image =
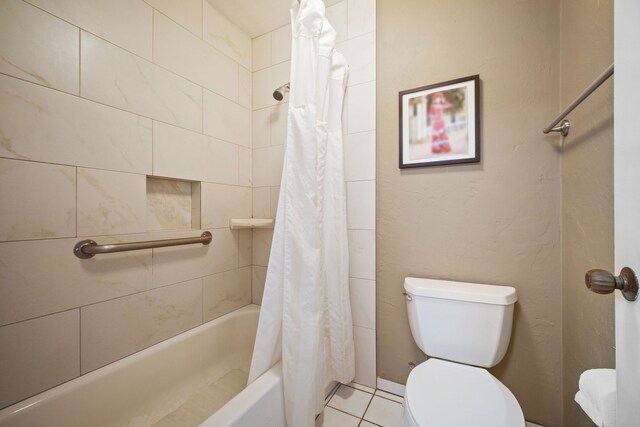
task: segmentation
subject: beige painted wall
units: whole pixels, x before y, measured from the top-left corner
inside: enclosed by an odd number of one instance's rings
[[[563,305],[563,401],[565,426],[589,426],[593,425],[574,400],[580,373],[586,369],[600,367],[613,367],[615,363],[614,342],[614,295],[599,296],[588,291],[583,282],[584,273],[592,268],[614,269],[613,176],[613,79],[610,79],[572,113],[570,117],[573,126],[569,136],[565,139],[562,155],[562,202],[563,206],[562,225]],[[613,0],[602,1],[562,0],[562,15],[561,100],[563,106],[570,102],[613,61]]]
[[[377,326],[378,376],[404,384],[409,371],[407,363],[425,360],[410,335],[402,289],[403,278],[410,275],[515,286],[519,296],[511,345],[507,356],[492,372],[512,390],[522,406],[527,419],[549,426],[561,426],[562,410],[561,271],[560,223],[561,209],[560,157],[554,143],[558,137],[544,137],[540,130],[559,110],[559,35],[560,5],[557,1],[517,2],[506,0],[483,2],[469,0],[452,3],[418,0],[378,0],[377,97]],[[398,165],[398,91],[475,74],[481,75],[482,163],[473,165],[399,170]]]

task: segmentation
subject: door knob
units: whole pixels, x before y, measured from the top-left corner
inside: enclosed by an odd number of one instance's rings
[[[587,287],[593,292],[600,294],[608,294],[617,289],[621,291],[625,299],[629,301],[634,301],[637,299],[639,286],[635,272],[630,267],[624,267],[618,276],[615,276],[611,273],[605,270],[595,269],[588,271],[585,276],[585,282]]]

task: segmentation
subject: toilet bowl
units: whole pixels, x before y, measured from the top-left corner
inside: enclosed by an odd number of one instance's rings
[[[486,427],[524,427],[525,423],[522,411],[516,399],[509,389],[486,370],[500,362],[506,353],[510,339],[514,305],[517,300],[516,290],[510,287],[414,278],[406,278],[404,283],[410,327],[415,341],[422,351],[431,358],[412,369],[407,381],[404,404],[404,427],[456,427],[463,426]]]

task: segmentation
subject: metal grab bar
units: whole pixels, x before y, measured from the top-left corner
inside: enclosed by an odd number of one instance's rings
[[[547,134],[551,132],[560,132],[563,136],[567,136],[571,125],[569,121],[563,119],[612,75],[614,74],[614,64],[611,64],[601,75],[570,104],[553,122],[543,129],[543,133]],[[562,120],[563,120],[559,126],[555,126]]]
[[[212,240],[212,234],[208,231],[204,231],[200,237],[169,239],[136,242],[99,245],[94,241],[89,239],[80,241],[74,246],[73,252],[78,258],[85,259],[91,258],[97,254],[102,254],[119,252],[146,249],[193,244],[200,243],[207,246]]]

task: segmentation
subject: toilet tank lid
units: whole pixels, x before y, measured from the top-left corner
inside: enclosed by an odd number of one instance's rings
[[[404,283],[404,288],[410,295],[417,296],[482,303],[498,305],[509,305],[514,304],[517,300],[517,296],[516,289],[512,287],[440,280],[433,279],[406,277]]]

